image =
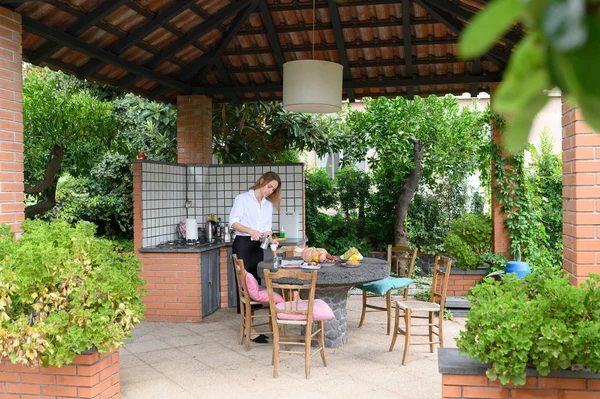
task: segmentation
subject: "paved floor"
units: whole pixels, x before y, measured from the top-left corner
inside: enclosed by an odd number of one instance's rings
[[[403,343],[400,337],[393,352],[388,351],[391,338],[385,334],[385,312],[367,314],[365,324],[361,329],[357,329],[360,313],[359,297],[348,300],[349,343],[342,348],[327,348],[328,367],[323,367],[319,355],[312,357],[311,380],[304,379],[304,356],[283,354],[280,363],[279,379],[273,379],[271,362],[272,348],[270,344],[252,344],[248,353],[238,344],[239,318],[234,309],[222,309],[199,323],[160,323],[144,322],[133,331],[134,339],[128,341],[121,351],[121,379],[122,399],[252,398],[350,398],[363,396],[369,398],[439,398],[441,394],[441,376],[437,370],[437,352],[431,354],[427,345],[411,347],[405,367],[401,365]],[[455,347],[454,338],[465,322],[462,318],[444,323],[445,347]]]

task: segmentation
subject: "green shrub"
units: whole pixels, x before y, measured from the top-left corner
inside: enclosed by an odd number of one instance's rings
[[[457,265],[464,269],[468,270],[476,268],[482,261],[482,257],[491,253],[492,237],[491,217],[485,215],[465,214],[460,218],[454,220],[451,225],[451,230],[444,242],[444,248],[450,255],[456,259]]]
[[[73,227],[63,221],[47,222],[26,220],[22,224],[24,232],[20,240],[14,240],[8,226],[3,225],[0,229],[0,352],[14,363],[32,367],[43,365],[60,366],[71,362],[76,354],[95,346],[101,353],[121,346],[124,338],[130,337],[130,332],[143,316],[145,308],[140,297],[146,293],[139,288],[146,283],[138,275],[140,260],[132,253],[120,253],[116,251],[110,241],[94,238],[95,226],[90,223],[80,223]]]
[[[525,368],[531,365],[542,375],[568,369],[572,366],[589,367],[594,374],[600,371],[600,279],[600,275],[594,275],[579,287],[569,285],[567,275],[548,276],[533,273],[520,280],[505,277],[504,283],[488,279],[472,288],[469,295],[471,307],[464,330],[460,332],[456,342],[460,351],[484,363],[490,362],[491,366],[486,373],[490,380],[499,379],[502,384],[525,384]]]

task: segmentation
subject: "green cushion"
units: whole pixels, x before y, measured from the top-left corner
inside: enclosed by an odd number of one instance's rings
[[[393,289],[397,289],[404,288],[412,283],[413,283],[413,279],[407,278],[390,277],[386,277],[386,278],[376,281],[363,284],[356,286],[357,288],[376,294],[381,295],[385,295],[389,290]]]

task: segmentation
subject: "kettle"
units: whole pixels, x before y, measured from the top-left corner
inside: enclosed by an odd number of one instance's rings
[[[208,220],[205,225],[205,236],[207,241],[212,242],[215,240],[217,233],[217,225],[215,221],[213,220]]]

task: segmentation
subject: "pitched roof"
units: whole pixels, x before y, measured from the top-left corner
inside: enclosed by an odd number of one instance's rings
[[[21,14],[23,18],[23,55],[25,60],[37,65],[44,65],[161,101],[174,102],[178,95],[207,94],[219,102],[281,99],[283,62],[313,58],[313,0],[55,0],[22,2],[15,0],[2,0],[3,5]],[[489,91],[500,79],[512,47],[520,38],[519,27],[499,39],[495,48],[479,59],[463,61],[457,55],[458,35],[468,20],[486,5],[487,0],[315,0],[314,19],[314,58],[338,62],[344,66],[344,97],[351,101],[367,96],[405,96],[470,92],[473,96],[482,91]]]

